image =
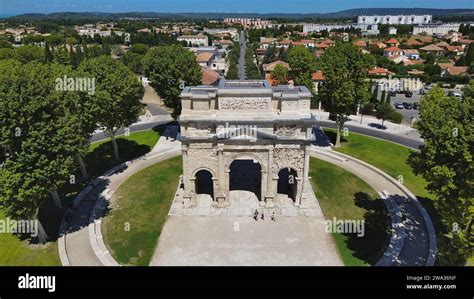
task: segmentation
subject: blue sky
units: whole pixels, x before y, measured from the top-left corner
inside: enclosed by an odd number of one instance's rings
[[[133,11],[152,12],[224,12],[243,13],[247,12],[268,13],[280,12],[293,13],[332,12],[354,8],[395,7],[408,8],[412,7],[433,8],[474,8],[474,0],[400,0],[396,1],[374,0],[0,0],[0,15],[12,15],[24,13],[45,13],[69,11],[83,12],[87,11],[114,12],[128,12]]]

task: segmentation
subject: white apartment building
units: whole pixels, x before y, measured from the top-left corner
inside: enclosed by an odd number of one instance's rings
[[[378,24],[355,24],[357,23],[349,24],[324,24],[306,23],[302,23],[303,27],[303,32],[305,33],[327,31],[329,32],[333,30],[348,29],[352,28],[361,29],[362,35],[379,35]]]
[[[303,23],[303,31],[304,33],[315,32],[328,31],[342,29],[349,29],[354,26],[352,25],[354,24],[337,24],[333,25],[323,24],[307,23]]]
[[[261,29],[265,28],[271,24],[273,22],[266,20],[257,19],[251,18],[225,18],[224,21],[225,24],[230,24],[228,25],[235,24],[239,24],[243,26],[244,28],[253,27],[251,28]]]
[[[400,25],[409,24],[407,25],[416,24],[428,24],[432,22],[432,15],[373,15],[371,16],[358,16],[357,24],[381,24]]]
[[[456,23],[451,23],[447,24],[428,24],[416,26],[413,29],[413,33],[414,35],[418,34],[435,35],[444,35],[450,32],[450,31],[454,32],[458,32],[459,30],[460,24]]]
[[[209,46],[208,39],[209,38],[205,35],[182,35],[177,38],[177,41],[185,41],[190,45],[207,46],[205,47]]]

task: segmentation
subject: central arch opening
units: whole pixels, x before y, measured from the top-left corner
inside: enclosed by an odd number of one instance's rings
[[[248,191],[253,193],[257,196],[258,200],[261,200],[261,165],[253,160],[234,160],[230,166],[229,183],[229,191]]]
[[[284,194],[288,196],[293,202],[296,202],[297,188],[297,173],[294,169],[288,168],[283,168],[285,169],[281,169],[278,175],[278,185],[277,192],[280,194]]]

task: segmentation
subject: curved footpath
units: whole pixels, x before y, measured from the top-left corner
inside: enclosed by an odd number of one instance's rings
[[[433,266],[435,261],[435,256],[437,248],[436,234],[431,220],[426,211],[413,194],[408,189],[393,178],[376,167],[354,158],[337,152],[313,146],[310,151],[311,156],[328,162],[338,166],[354,174],[359,177],[371,186],[384,200],[390,215],[392,224],[392,235],[389,246],[381,260],[376,264],[379,266],[389,266],[393,265],[408,266]]]
[[[351,157],[312,145],[310,153],[313,157],[329,162],[355,174],[365,181],[384,198],[392,220],[392,236],[389,247],[377,265],[384,266],[394,265],[413,266],[433,265],[436,251],[436,238],[433,226],[427,213],[411,192],[387,174],[376,168],[366,163]],[[66,266],[95,266],[100,265],[111,266],[118,265],[107,250],[103,241],[100,228],[101,219],[109,199],[122,183],[133,174],[156,163],[181,154],[180,142],[161,138],[158,143],[150,154],[130,162],[125,163],[116,167],[96,180],[75,199],[74,203],[77,208],[70,222],[63,221],[60,231],[60,236],[58,244],[61,261]]]

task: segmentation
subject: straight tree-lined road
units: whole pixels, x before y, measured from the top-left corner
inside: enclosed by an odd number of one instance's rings
[[[243,30],[242,29],[240,36],[240,49],[239,68],[239,79],[241,80],[245,80],[246,76],[245,71],[245,61],[246,47],[246,43],[245,34]]]

